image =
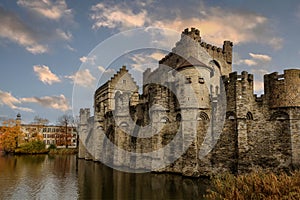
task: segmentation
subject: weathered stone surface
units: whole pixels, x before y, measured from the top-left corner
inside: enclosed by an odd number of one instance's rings
[[[243,173],[260,168],[278,171],[300,166],[300,69],[285,70],[283,74],[274,73],[265,75],[265,94],[259,98],[253,94],[253,75],[246,72],[239,73],[232,72],[232,44],[229,40],[224,42],[223,49],[201,42],[200,30],[194,29],[190,30],[186,29],[182,34],[182,38],[168,55],[159,61],[159,68],[153,71],[147,69],[143,74],[143,94],[139,95],[137,86],[133,79],[124,66],[116,73],[112,79],[97,89],[95,93],[94,106],[94,117],[90,117],[90,112],[87,108],[80,111],[79,133],[80,137],[79,150],[79,157],[103,162],[112,166],[130,168],[137,170],[143,170],[179,173],[185,176],[206,176],[222,172]]]

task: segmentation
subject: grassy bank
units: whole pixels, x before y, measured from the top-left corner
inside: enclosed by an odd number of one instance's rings
[[[14,152],[16,154],[45,154],[49,152],[49,151],[50,150],[46,149],[45,144],[41,141],[33,141],[20,145],[20,147],[16,148]]]
[[[66,148],[68,149],[50,149],[49,154],[55,154],[64,155],[68,155],[77,154],[78,153],[78,149],[70,148]]]
[[[268,199],[272,200],[287,199],[300,199],[300,171],[290,173],[292,174],[288,175],[284,173],[277,175],[271,172],[269,173],[264,173],[260,172],[237,176],[232,175],[228,174],[218,177],[213,178],[212,182],[212,186],[208,193],[204,198],[213,200],[218,199],[234,199],[238,200],[259,199]]]
[[[15,149],[14,154],[58,154],[63,155],[63,154],[67,155],[76,154],[78,153],[78,149],[70,148],[58,148],[54,145],[50,145],[49,149],[48,147],[47,149],[46,146],[42,141],[33,141],[26,143]]]

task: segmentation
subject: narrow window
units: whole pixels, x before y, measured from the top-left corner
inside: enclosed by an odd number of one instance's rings
[[[188,84],[192,83],[191,77],[186,77],[186,84]]]
[[[198,80],[200,84],[204,84],[204,78],[203,77],[199,77],[199,80]]]

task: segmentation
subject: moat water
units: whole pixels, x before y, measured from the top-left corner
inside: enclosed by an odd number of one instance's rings
[[[195,179],[185,178],[179,175],[147,173],[140,174],[126,173],[114,170],[102,164],[80,159],[76,159],[76,155],[66,155],[62,156],[58,155],[53,156],[45,155],[31,155],[11,156],[0,156],[0,199],[56,199],[114,199],[119,200],[129,199],[133,200],[138,199],[202,199],[203,195],[208,187],[208,180],[202,179]]]

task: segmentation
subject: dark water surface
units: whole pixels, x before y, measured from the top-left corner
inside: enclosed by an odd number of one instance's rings
[[[91,161],[77,160],[75,155],[56,156],[42,155],[27,155],[25,156],[0,156],[0,199],[68,199],[140,199],[201,199],[208,186],[208,181],[201,179],[191,179],[171,174],[160,174],[148,173],[138,174],[126,173],[111,169],[100,163],[96,163]]]

